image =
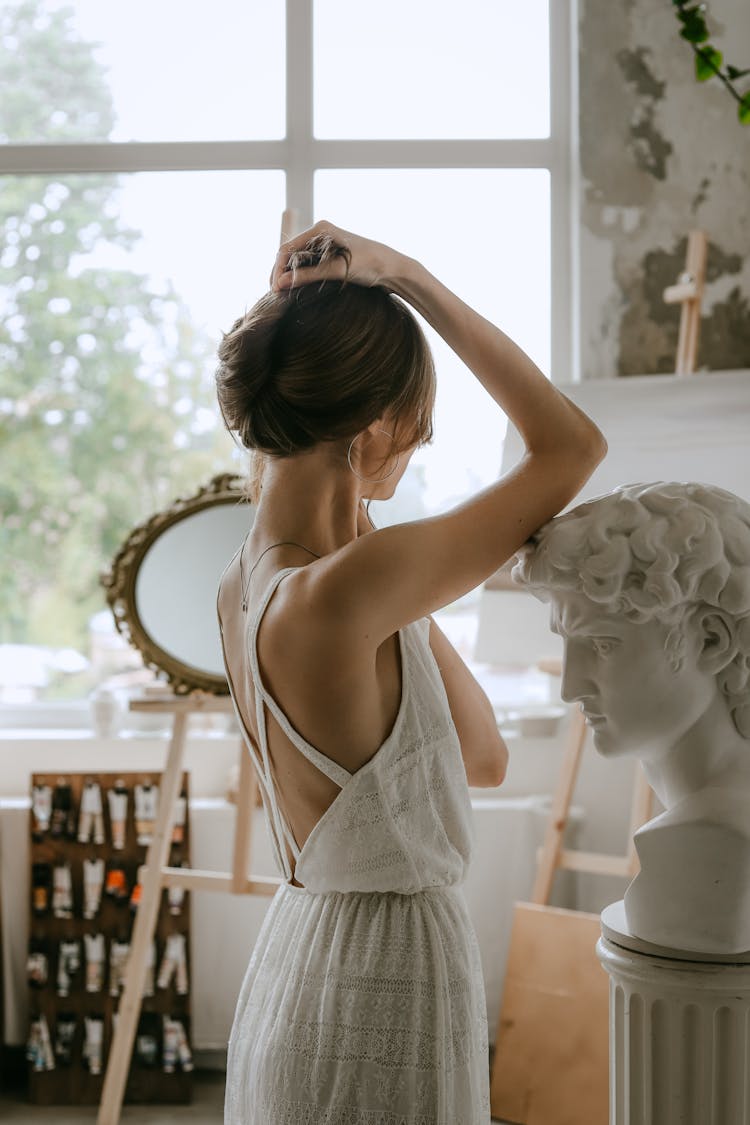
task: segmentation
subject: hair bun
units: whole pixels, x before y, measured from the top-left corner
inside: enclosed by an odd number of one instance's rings
[[[415,318],[387,290],[322,278],[320,282],[266,295],[234,325],[221,342],[216,377],[218,400],[227,428],[238,435],[244,447],[269,456],[292,456],[326,442],[343,454],[353,437],[390,409],[397,420],[394,439],[400,450],[431,440],[435,377],[430,350]],[[298,249],[294,261],[321,262],[349,255],[348,248],[335,244],[330,235],[320,235]]]
[[[275,349],[278,327],[285,309],[271,293],[258,303],[252,311],[237,320],[229,332],[224,335],[218,347],[219,371],[225,388],[221,403],[225,423],[229,429],[238,432],[245,442],[246,422],[258,399],[272,384],[275,367]],[[268,305],[265,309],[260,308],[261,304]]]

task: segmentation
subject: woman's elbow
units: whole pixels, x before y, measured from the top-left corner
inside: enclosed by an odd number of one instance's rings
[[[495,779],[493,783],[494,787],[500,786],[506,778],[509,759],[509,754],[507,746],[501,737],[496,757],[495,766]]]
[[[580,457],[592,465],[592,470],[603,461],[608,451],[608,445],[606,439],[601,431],[595,423],[589,419],[589,431],[585,439],[580,448]]]
[[[505,779],[508,766],[509,755],[507,746],[498,731],[497,741],[493,749],[493,753],[485,772],[483,787],[490,788],[500,787]]]
[[[575,449],[574,457],[567,461],[566,468],[570,475],[569,480],[573,490],[568,498],[572,500],[591,477],[599,465],[604,459],[608,450],[606,439],[592,422],[592,431],[585,440]]]
[[[593,447],[593,454],[597,464],[601,463],[607,455],[608,449],[608,443],[602,432],[595,426],[595,434],[592,441]]]

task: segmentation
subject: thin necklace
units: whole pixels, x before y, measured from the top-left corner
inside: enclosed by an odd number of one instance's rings
[[[303,545],[292,541],[283,541],[272,544],[263,551],[251,569],[246,584],[243,589],[243,557],[246,541],[244,540],[240,555],[240,577],[242,593],[242,608],[243,612],[247,612],[247,595],[253,572],[265,554],[274,547],[281,545],[295,545],[313,554],[315,558],[319,559],[322,557]]]

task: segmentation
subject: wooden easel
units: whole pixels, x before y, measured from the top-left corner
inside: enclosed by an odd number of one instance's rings
[[[699,334],[702,298],[704,292],[707,256],[707,236],[703,230],[690,230],[688,236],[688,240],[685,270],[678,279],[677,284],[667,287],[663,293],[663,298],[666,303],[681,303],[682,307],[680,324],[676,365],[676,374],[681,375],[691,374],[695,371]]]
[[[163,699],[134,699],[130,701],[130,710],[175,715],[165,769],[161,777],[158,808],[152,840],[146,856],[141,898],[135,920],[116,1029],[110,1048],[96,1125],[118,1125],[130,1064],[147,967],[147,955],[153,939],[163,888],[173,886],[189,890],[212,891],[273,896],[283,880],[276,877],[249,875],[252,816],[257,790],[257,780],[249,755],[240,736],[239,777],[232,872],[223,873],[166,866],[183,769],[187,722],[192,713],[232,712],[231,698],[197,692],[188,696],[174,696]]]
[[[565,870],[631,877],[638,872],[638,860],[632,836],[651,815],[652,793],[639,766],[631,802],[629,847],[622,856],[563,849],[563,841],[587,733],[583,714],[577,710],[571,716],[559,779],[553,798],[530,902],[516,904],[491,1076],[491,1107],[493,1115],[528,1125],[601,1125],[608,1115],[608,983],[595,956],[595,944],[600,931],[599,915],[548,906],[555,871]],[[559,672],[559,665],[546,670]]]
[[[628,850],[623,856],[563,849],[562,844],[587,735],[587,730],[582,712],[576,709],[571,718],[561,770],[551,808],[544,840],[539,853],[537,873],[530,901],[541,906],[548,903],[556,870],[565,870],[604,875],[614,875],[632,878],[638,873],[639,865],[633,835],[651,816],[653,795],[641,767],[637,767],[631,803]]]

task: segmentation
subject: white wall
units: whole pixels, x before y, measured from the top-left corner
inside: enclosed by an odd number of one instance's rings
[[[100,741],[83,732],[47,733],[15,737],[7,734],[0,741],[0,908],[2,912],[6,1042],[22,1043],[27,1025],[27,992],[24,969],[28,936],[29,868],[29,778],[32,772],[155,771],[164,766],[166,740],[122,738]],[[471,789],[476,836],[473,861],[463,889],[480,948],[485,983],[490,1041],[494,1040],[499,1015],[514,903],[529,896],[533,882],[536,853],[542,839],[548,813],[543,801],[523,798],[522,771],[514,770],[516,785],[500,791]],[[252,949],[271,899],[204,892],[191,894],[191,951],[190,964],[194,1046],[202,1050],[221,1050],[226,1046],[236,999]],[[237,756],[238,738],[188,738],[185,767],[191,772],[190,790],[191,863],[203,870],[229,870],[236,810],[223,799],[227,773]],[[277,876],[262,810],[253,810],[251,873]],[[513,740],[529,751],[528,763],[543,767],[538,779],[549,774],[544,759],[555,751],[551,740]],[[561,881],[555,902],[575,904],[573,881],[566,875]],[[525,760],[521,746],[513,761],[519,765]],[[532,769],[528,779],[537,779]]]

